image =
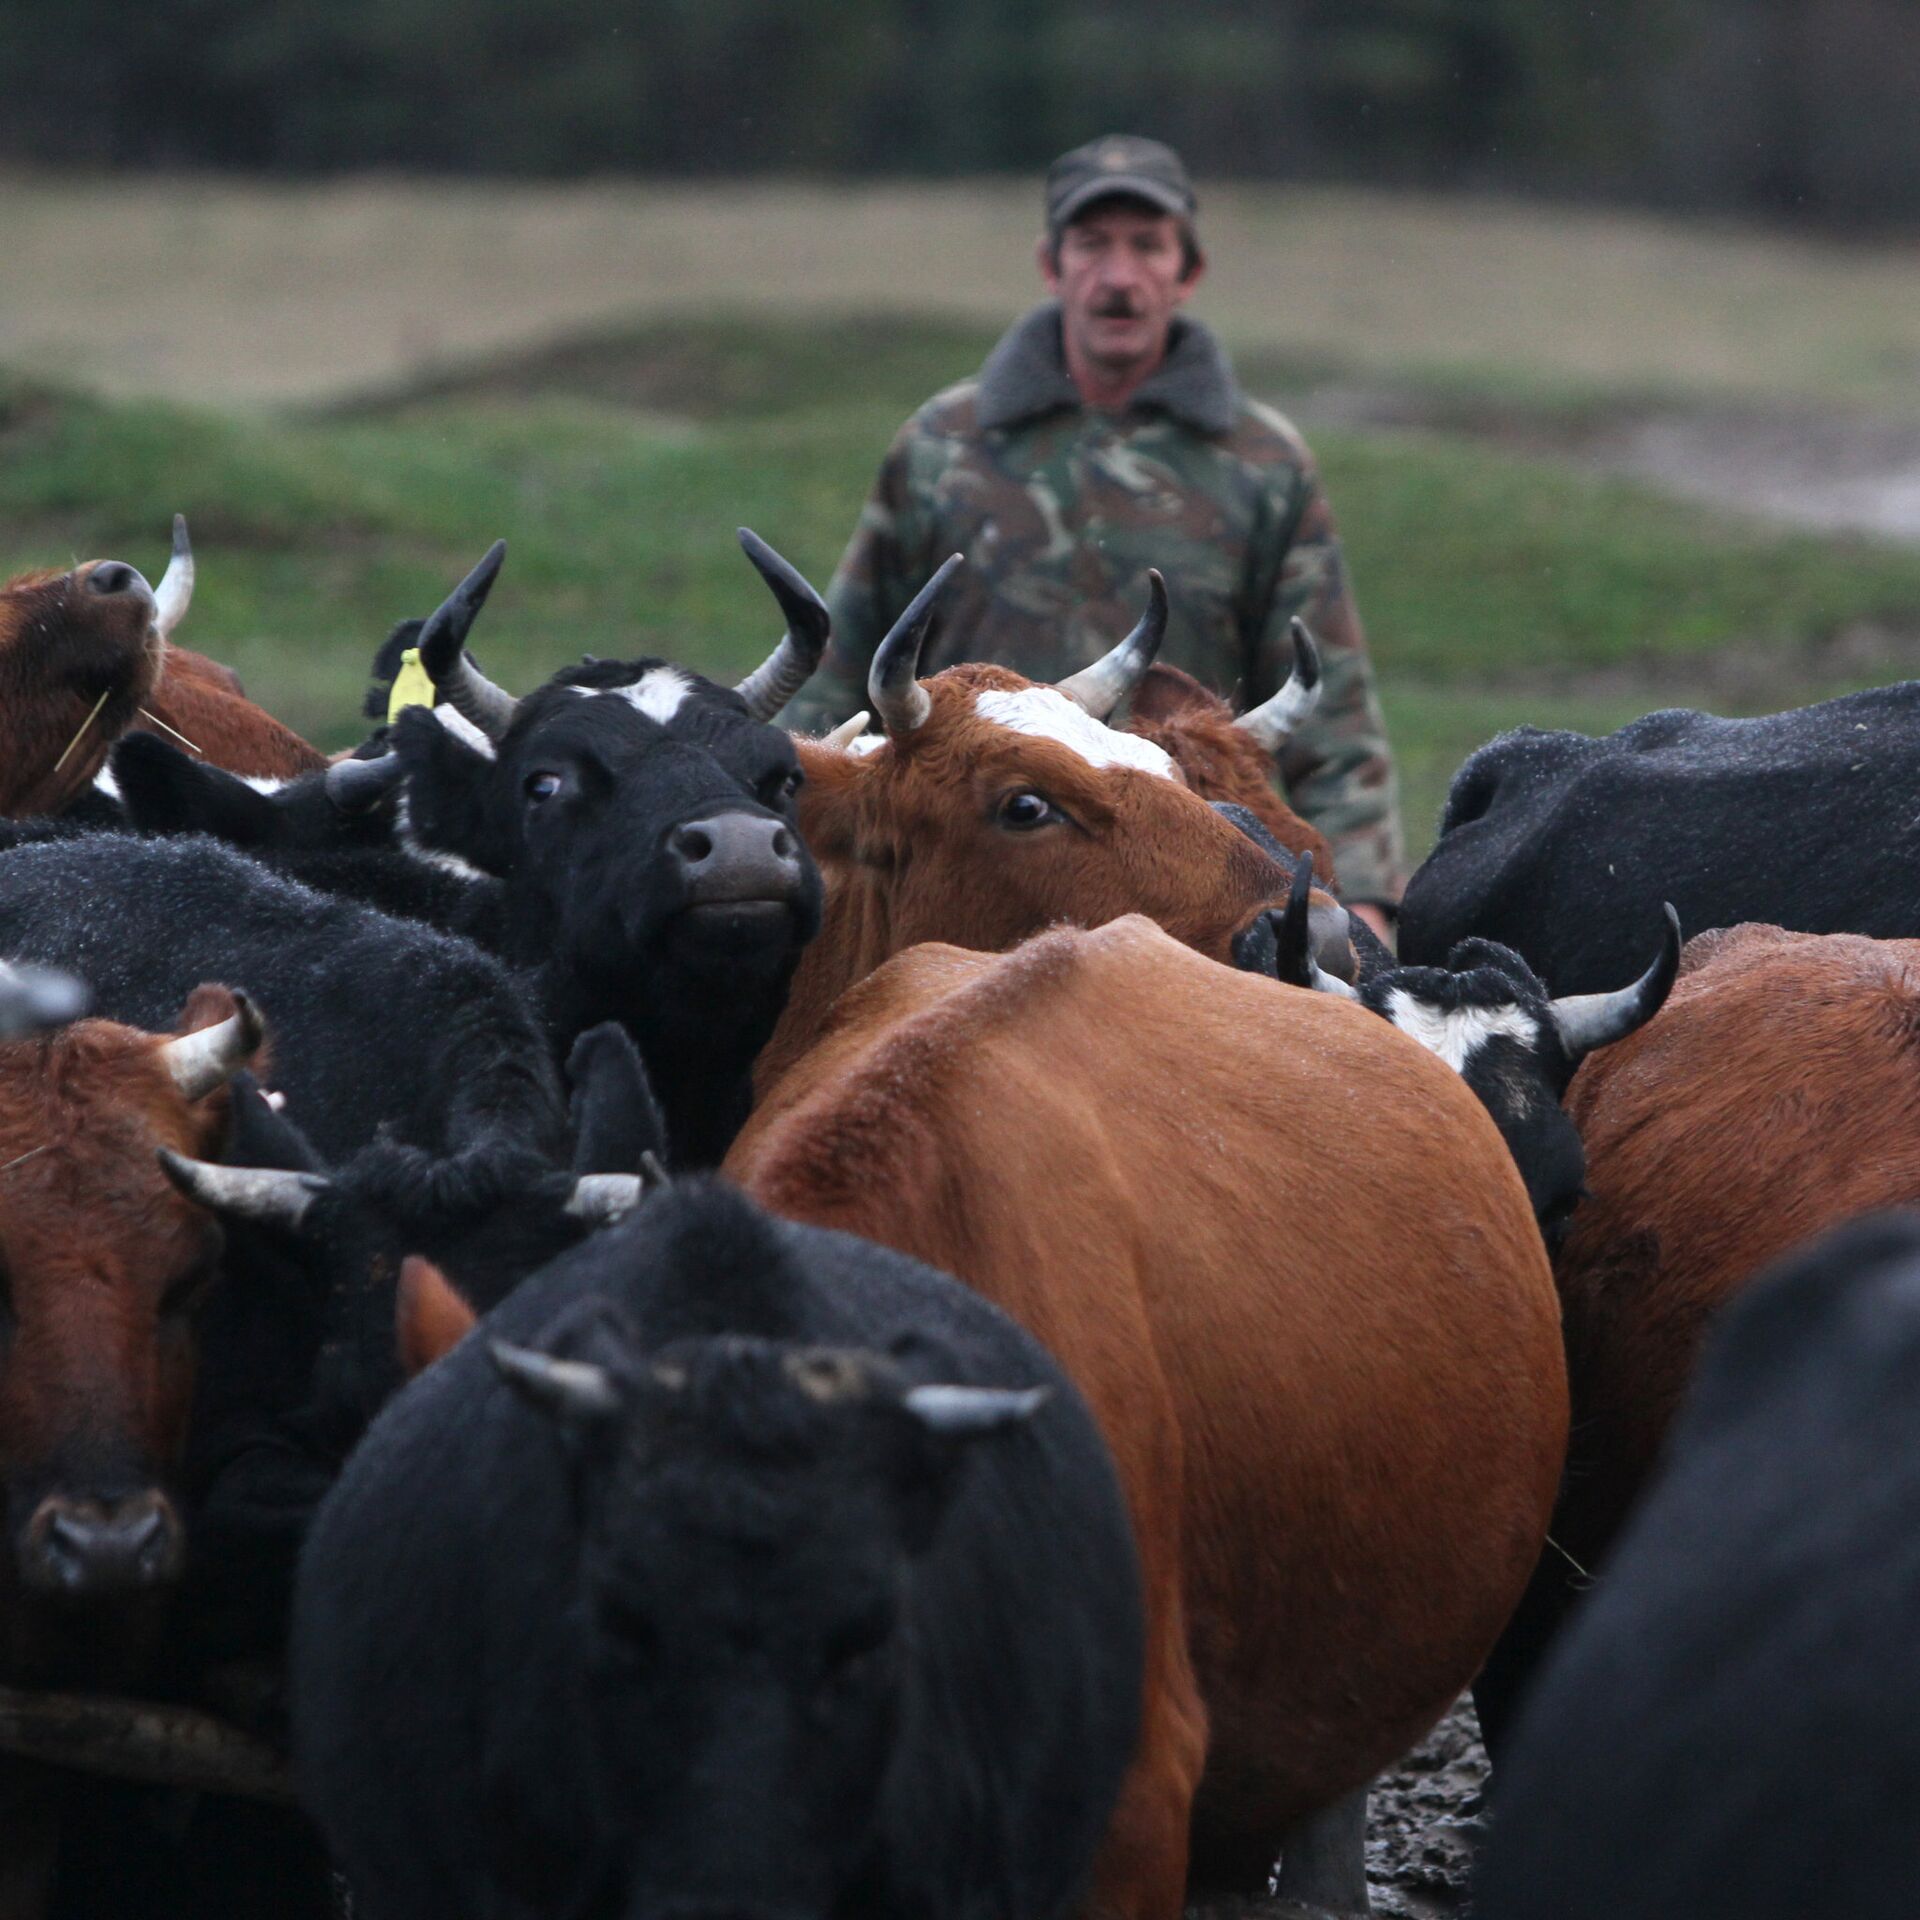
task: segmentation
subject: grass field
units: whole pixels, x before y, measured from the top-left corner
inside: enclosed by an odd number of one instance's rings
[[[519,688],[580,653],[659,652],[722,673],[755,660],[771,637],[770,606],[731,538],[750,523],[824,584],[888,436],[911,405],[978,362],[1000,319],[1026,297],[1024,189],[430,189],[383,182],[283,191],[7,183],[0,220],[11,269],[1,300],[0,572],[106,552],[157,569],[172,512],[188,512],[202,566],[188,640],[237,666],[258,698],[327,746],[354,738],[365,661],[394,618],[428,609],[496,534],[512,555],[477,642],[491,672]],[[1775,531],[1479,440],[1321,429],[1314,437],[1345,532],[1406,782],[1410,837],[1423,846],[1451,771],[1474,745],[1515,723],[1607,728],[1657,704],[1761,710],[1920,669],[1920,549]],[[1330,370],[1373,370],[1551,410],[1653,391],[1781,391],[1885,401],[1920,362],[1920,268],[1910,258],[1624,220],[1334,195],[1222,193],[1207,202],[1220,268],[1206,307],[1236,341],[1248,386],[1283,405]]]

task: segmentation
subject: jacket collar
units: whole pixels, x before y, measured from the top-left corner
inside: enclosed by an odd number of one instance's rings
[[[981,428],[996,430],[1062,407],[1079,408],[1083,403],[1065,365],[1058,305],[1048,301],[1025,315],[1001,338],[980,371],[976,415]],[[1172,322],[1166,356],[1159,368],[1136,392],[1130,405],[1155,407],[1203,433],[1224,433],[1234,425],[1242,398],[1225,353],[1216,336],[1200,322],[1180,316]]]

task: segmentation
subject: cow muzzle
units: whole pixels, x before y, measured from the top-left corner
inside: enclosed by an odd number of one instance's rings
[[[102,1501],[58,1495],[47,1496],[33,1512],[18,1549],[22,1584],[39,1593],[76,1600],[153,1589],[179,1576],[185,1544],[180,1520],[170,1501],[158,1491],[150,1490],[115,1501]]]
[[[758,910],[783,910],[800,897],[804,884],[804,858],[798,835],[786,822],[771,816],[728,811],[681,824],[668,837],[665,854],[683,882],[685,907],[719,917]]]

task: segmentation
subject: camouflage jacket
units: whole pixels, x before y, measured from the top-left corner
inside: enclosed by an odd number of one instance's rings
[[[1048,682],[1086,665],[1130,629],[1145,601],[1145,570],[1158,565],[1167,582],[1172,611],[1161,657],[1243,706],[1268,696],[1291,661],[1289,618],[1302,615],[1322,647],[1326,687],[1318,713],[1291,741],[1280,768],[1289,802],[1331,842],[1341,894],[1351,899],[1395,902],[1405,879],[1394,766],[1335,527],[1311,454],[1287,420],[1241,394],[1215,336],[1194,321],[1176,321],[1166,360],[1120,416],[1085,408],[1065,369],[1057,311],[1050,303],[1025,316],[997,345],[978,378],[941,392],[909,420],[891,446],[828,594],[835,634],[825,662],[785,715],[788,725],[812,730],[864,707],[866,670],[879,639],[939,562],[956,549],[968,556],[923,655],[929,673],[964,659],[992,660]]]

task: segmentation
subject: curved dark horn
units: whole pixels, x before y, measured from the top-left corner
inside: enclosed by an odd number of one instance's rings
[[[374,758],[348,758],[332,764],[323,777],[324,792],[334,807],[345,814],[357,814],[369,811],[392,793],[404,777],[405,769],[398,753],[389,752]]]
[[[869,671],[868,686],[870,706],[891,739],[911,732],[923,724],[931,708],[930,698],[918,682],[919,656],[935,602],[951,576],[963,562],[963,554],[952,554],[913,599],[875,651]]]
[[[169,637],[186,613],[190,604],[195,578],[195,565],[184,515],[176,514],[173,520],[172,549],[168,565],[155,590],[154,624],[163,639]]]
[[[329,1189],[331,1182],[323,1175],[297,1170],[233,1167],[194,1159],[162,1147],[157,1156],[170,1181],[186,1196],[215,1213],[289,1231],[298,1231],[315,1200]]]
[[[1294,662],[1287,681],[1263,704],[1237,717],[1234,725],[1251,733],[1265,751],[1277,754],[1294,731],[1312,714],[1320,701],[1322,669],[1317,647],[1305,623],[1296,616],[1290,628],[1294,649]]]
[[[606,1419],[620,1411],[620,1394],[608,1370],[590,1363],[560,1359],[494,1338],[488,1344],[494,1364],[509,1385],[543,1410],[566,1419],[594,1421]]]
[[[1634,984],[1615,992],[1571,996],[1553,1000],[1548,1008],[1569,1058],[1576,1063],[1594,1049],[1618,1041],[1651,1019],[1664,1003],[1677,974],[1682,942],[1679,918],[1671,904],[1663,903],[1666,927],[1661,950],[1648,970]]]
[[[1052,1392],[1046,1385],[1024,1390],[989,1389],[956,1385],[926,1385],[910,1389],[903,1397],[904,1408],[930,1432],[946,1436],[963,1437],[985,1433],[1030,1419],[1048,1399]]]
[[[178,1090],[187,1101],[199,1100],[221,1086],[251,1058],[264,1039],[264,1027],[257,1009],[245,994],[235,991],[236,1011],[224,1021],[166,1042],[159,1051]]]
[[[1074,700],[1093,718],[1104,722],[1125,698],[1129,697],[1152,664],[1165,635],[1169,607],[1163,579],[1157,568],[1148,570],[1148,605],[1139,622],[1124,640],[1097,661],[1056,684],[1056,690]]]
[[[772,592],[786,621],[786,631],[770,657],[735,688],[745,699],[751,719],[769,723],[815,672],[831,635],[831,620],[824,600],[796,569],[749,528],[738,528],[739,543]]]
[[[465,640],[487,598],[504,560],[507,544],[502,540],[494,542],[484,557],[422,627],[417,643],[421,663],[434,683],[438,696],[496,741],[507,731],[518,703],[513,697],[487,679],[464,653]]]
[[[89,988],[78,978],[54,969],[0,962],[0,1040],[17,1038],[62,1026],[83,1016],[92,1000]]]

